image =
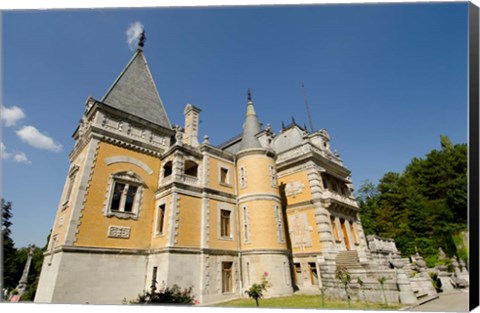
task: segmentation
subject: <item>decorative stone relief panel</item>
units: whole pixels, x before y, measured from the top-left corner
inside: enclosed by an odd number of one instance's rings
[[[289,230],[291,236],[293,247],[311,247],[312,245],[311,237],[310,233],[313,229],[308,223],[307,217],[306,213],[300,213],[296,212],[294,216],[289,216],[289,225],[291,225],[290,232]]]
[[[302,193],[305,187],[305,186],[302,182],[298,181],[293,181],[292,179],[285,187],[285,192],[287,197],[293,196],[294,197],[299,194]]]
[[[130,227],[127,227],[110,225],[108,229],[108,237],[115,238],[121,238],[128,239],[130,236]]]

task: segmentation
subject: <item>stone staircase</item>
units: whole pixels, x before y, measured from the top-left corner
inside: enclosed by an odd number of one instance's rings
[[[337,269],[343,267],[347,268],[348,270],[352,270],[363,269],[362,265],[359,262],[358,256],[358,252],[355,250],[351,250],[349,251],[342,251],[338,253],[335,260]]]

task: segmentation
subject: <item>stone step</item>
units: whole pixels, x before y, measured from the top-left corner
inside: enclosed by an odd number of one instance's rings
[[[342,251],[338,253],[335,260],[336,262],[336,266],[337,268],[342,267],[344,267],[348,269],[363,269],[363,268],[359,262],[358,256],[358,252],[356,250],[353,250],[349,251]]]

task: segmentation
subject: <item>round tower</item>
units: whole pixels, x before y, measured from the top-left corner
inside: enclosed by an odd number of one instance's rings
[[[236,160],[238,195],[238,209],[240,225],[240,245],[242,261],[242,272],[244,289],[248,289],[253,283],[260,283],[263,275],[267,274],[267,280],[272,284],[266,294],[271,296],[289,294],[293,293],[291,278],[285,229],[285,222],[277,180],[275,162],[276,154],[271,148],[262,146],[256,136],[262,130],[256,114],[249,89],[247,109],[240,148],[236,155]]]

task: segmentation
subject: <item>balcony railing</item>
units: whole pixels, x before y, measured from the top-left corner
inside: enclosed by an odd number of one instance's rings
[[[358,206],[355,200],[347,196],[327,190],[323,192],[322,197],[324,199],[333,199],[340,202],[344,203],[350,206],[357,207],[359,207]]]
[[[172,175],[162,178],[162,182],[161,180],[162,185],[166,185],[172,182],[179,182],[191,185],[198,185],[199,181],[197,177],[189,175],[183,174],[179,174],[181,175]]]

